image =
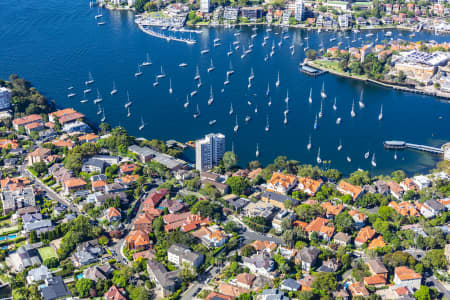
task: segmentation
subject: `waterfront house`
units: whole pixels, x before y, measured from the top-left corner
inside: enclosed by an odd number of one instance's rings
[[[425,217],[427,218],[431,218],[434,217],[444,210],[444,206],[439,202],[433,199],[431,199],[424,202],[420,209],[421,214]]]
[[[162,297],[167,297],[176,291],[181,282],[181,280],[178,275],[179,271],[167,271],[165,267],[160,263],[150,259],[147,263],[147,270],[149,277],[150,281],[154,282],[156,286],[156,292],[157,296]]]
[[[133,146],[128,147],[128,151],[137,155],[141,162],[144,163],[151,161],[151,160],[157,153],[158,152],[148,147],[140,147],[136,145],[131,145]]]
[[[419,289],[421,285],[422,276],[411,269],[405,266],[399,266],[401,267],[396,267],[394,270],[394,284],[399,287],[404,286],[408,287],[410,290],[414,291]]]
[[[267,190],[276,192],[281,194],[285,194],[287,193],[297,185],[297,176],[289,174],[285,174],[277,172],[274,172],[271,178],[267,183]]]
[[[99,140],[99,136],[93,133],[87,133],[89,134],[82,135],[78,137],[78,140],[81,144],[86,143],[94,143]]]
[[[287,196],[283,194],[276,193],[269,190],[267,190],[262,194],[261,198],[263,201],[281,209],[285,209],[285,202],[290,201],[291,206],[294,207],[298,205],[299,201],[296,199]]]
[[[419,189],[417,185],[416,185],[414,181],[413,181],[409,178],[405,178],[400,184],[400,185],[403,189],[405,191],[411,190],[415,191],[419,191]]]
[[[57,119],[59,122],[59,124],[64,125],[84,118],[84,115],[76,111],[72,108],[67,108],[60,110],[56,111],[49,114],[49,120],[51,123],[55,123]]]
[[[24,126],[28,124],[37,123],[43,123],[42,118],[39,114],[34,114],[30,115],[15,119],[12,121],[13,127],[16,131],[19,131],[19,128]]]
[[[342,180],[338,183],[340,184],[337,186],[338,191],[344,194],[348,194],[352,196],[353,200],[355,200],[362,196],[363,191],[361,187],[354,185],[353,185],[349,183],[344,180]]]
[[[412,180],[417,186],[419,190],[422,190],[424,188],[431,187],[432,183],[430,179],[426,176],[422,175],[417,175],[412,178]]]
[[[401,200],[403,196],[404,192],[403,188],[396,182],[394,181],[390,181],[386,183],[389,186],[391,195],[398,200]]]
[[[323,185],[323,181],[324,180],[320,179],[315,180],[309,177],[298,177],[298,183],[297,188],[303,192],[311,196],[314,196],[320,189]]]

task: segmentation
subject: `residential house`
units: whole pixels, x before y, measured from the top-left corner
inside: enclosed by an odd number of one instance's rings
[[[76,121],[84,118],[84,115],[78,112],[71,108],[68,108],[60,110],[49,114],[49,120],[51,123],[55,123],[57,119],[59,122],[59,124],[64,125],[71,123],[76,122]]]
[[[79,142],[82,143],[94,143],[99,140],[99,136],[93,133],[89,133],[78,137]]]
[[[102,256],[105,252],[103,248],[99,244],[97,240],[92,240],[81,243],[77,246],[76,250],[72,256],[71,259],[75,267],[80,267],[91,264],[99,260],[100,256]]]
[[[353,200],[355,200],[362,196],[363,192],[362,188],[358,186],[354,185],[351,184],[343,180],[342,179],[339,183],[339,184],[337,187],[338,191],[339,191],[344,194],[348,194],[352,196]]]
[[[37,123],[42,123],[42,117],[38,114],[31,114],[33,115],[23,116],[25,117],[15,119],[12,121],[13,127],[16,131],[18,131],[20,127],[24,126],[28,124]]]
[[[247,273],[241,273],[236,276],[236,282],[237,286],[248,290],[252,290],[251,289],[256,278],[257,277],[253,274]]]
[[[103,295],[104,300],[127,300],[126,293],[124,289],[125,288],[118,288],[114,285],[109,288],[109,290]]]
[[[41,233],[53,230],[55,228],[54,227],[51,220],[49,219],[44,219],[43,221],[41,214],[39,213],[35,213],[37,214],[26,214],[22,216],[23,226],[23,233],[24,231],[27,235],[29,234],[33,231],[35,231],[38,237],[40,237]]]
[[[133,146],[128,147],[128,151],[137,155],[141,162],[144,163],[151,161],[152,159],[158,152],[150,148],[146,147],[140,147],[136,145],[131,145]]]
[[[322,262],[322,264],[317,270],[317,272],[325,272],[330,273],[337,272],[341,265],[340,262],[333,258],[331,258],[327,260]]]
[[[120,166],[120,174],[127,175],[129,175],[133,173],[138,167],[136,164],[132,164],[131,163],[127,164],[124,164]]]
[[[368,246],[368,249],[371,249],[382,248],[386,246],[386,243],[384,241],[382,236],[380,234],[379,236],[371,241]]]
[[[103,173],[104,170],[107,165],[104,161],[92,158],[89,159],[83,163],[82,168],[82,172],[90,173],[93,172]]]
[[[386,280],[388,277],[388,271],[382,262],[378,259],[370,259],[366,261],[367,267],[368,265],[369,270],[374,277],[375,275],[384,277]]]
[[[234,285],[225,282],[221,282],[223,283],[220,283],[218,289],[219,293],[233,298],[234,299],[238,297],[242,294],[249,292],[249,291],[238,286]]]
[[[309,177],[298,177],[298,183],[297,188],[307,194],[311,196],[314,196],[320,189],[323,185],[323,180],[321,179],[315,180]]]
[[[176,291],[181,282],[181,280],[178,275],[178,271],[167,271],[165,267],[160,263],[150,259],[147,263],[147,270],[149,277],[150,281],[154,282],[156,286],[156,294],[160,297],[167,297]]]
[[[129,232],[129,233],[125,239],[127,247],[130,250],[135,250],[144,249],[148,248],[151,244],[149,237],[147,233],[141,230],[136,230]]]
[[[135,218],[133,222],[134,230],[141,230],[145,232],[150,233],[152,230],[152,223],[154,218],[158,216],[162,213],[162,211],[157,209],[151,209],[151,211],[146,210],[144,213],[140,214]]]
[[[41,243],[37,243],[35,244],[28,244],[18,248],[15,252],[11,253],[6,259],[6,264],[9,268],[15,272],[20,272],[29,267],[36,266],[41,266],[41,260],[37,248],[41,246]]]
[[[152,193],[144,200],[143,204],[143,208],[156,208],[161,201],[165,196],[169,194],[169,190],[167,189],[160,189],[159,191]]]
[[[363,283],[359,282],[356,282],[348,286],[348,289],[353,297],[368,297],[370,294]]]
[[[214,181],[207,179],[202,179],[201,182],[201,187],[204,188],[206,184],[207,185],[211,185],[215,187],[221,194],[225,194],[229,193],[230,189],[230,188],[227,184],[220,182]]]
[[[317,233],[320,237],[327,241],[330,241],[334,234],[335,230],[336,229],[332,226],[327,226],[328,220],[320,217],[317,217],[316,219],[312,221],[305,227],[305,231],[306,231],[310,237],[313,232]]]
[[[440,202],[433,199],[431,199],[424,202],[420,209],[421,214],[427,218],[431,218],[436,216],[437,215],[442,211],[444,211],[444,207]]]
[[[110,264],[106,263],[102,265],[95,265],[88,268],[83,271],[83,278],[86,278],[96,282],[99,280],[106,280],[111,277],[114,270]]]
[[[196,269],[200,267],[204,260],[204,255],[200,253],[195,252],[188,248],[180,244],[172,244],[167,251],[168,261],[176,266],[181,267],[185,264],[187,264]]]
[[[293,207],[297,206],[300,202],[298,200],[287,196],[283,194],[276,193],[269,190],[267,190],[262,194],[261,198],[264,202],[269,203],[281,209],[286,209],[286,203],[290,202],[290,206]]]
[[[416,175],[418,176],[414,176],[412,180],[418,186],[419,190],[422,190],[424,188],[431,187],[431,181],[427,176],[423,175]]]
[[[389,186],[391,195],[398,200],[401,200],[403,196],[404,192],[403,188],[396,182],[394,181],[390,181],[386,183]]]
[[[378,288],[386,285],[387,281],[386,278],[380,275],[372,275],[374,276],[364,277],[363,280],[364,284],[367,286]]]
[[[281,290],[290,291],[296,291],[300,290],[301,286],[301,284],[297,281],[291,278],[287,278],[281,282],[280,287]]]
[[[255,240],[250,245],[258,252],[262,252],[271,253],[277,248],[277,244],[276,243],[271,241],[267,241]]]
[[[72,179],[65,180],[62,184],[63,189],[65,194],[69,194],[74,192],[77,191],[85,189],[86,185],[86,181],[80,178],[70,178]]]
[[[405,266],[399,266],[401,267],[396,267],[394,270],[394,284],[399,287],[404,286],[408,287],[410,290],[414,291],[419,289],[420,288],[422,276],[411,269]]]
[[[285,194],[287,193],[297,185],[297,176],[289,174],[285,174],[277,172],[273,172],[271,179],[267,182],[267,188],[269,191],[273,191],[281,194]]]
[[[113,182],[115,183],[107,184],[105,187],[105,193],[116,194],[114,193],[124,192],[128,190],[128,188],[122,184],[121,183]]]
[[[261,300],[289,300],[290,298],[284,295],[284,292],[278,289],[266,289],[261,292]]]
[[[45,163],[45,159],[50,155],[51,155],[51,151],[50,149],[42,148],[37,148],[32,152],[27,155],[27,164],[28,166],[32,166],[33,164],[43,162]]]
[[[111,207],[107,209],[106,209],[104,213],[105,217],[108,221],[109,222],[120,221],[121,219],[121,215],[120,211],[116,208],[115,207]]]
[[[314,277],[312,277],[309,273],[305,273],[305,274],[299,281],[301,285],[302,286],[301,291],[311,291],[312,289],[312,285],[314,281]]]
[[[45,286],[40,288],[41,295],[44,300],[53,300],[60,299],[65,298],[63,299],[71,298],[72,295],[61,276],[55,276],[57,277],[47,278],[45,281]]]
[[[393,208],[397,213],[403,216],[412,216],[416,217],[420,216],[420,213],[419,212],[414,205],[414,204],[409,202],[403,201],[399,203],[397,203],[393,201],[391,201],[388,205],[388,206]]]
[[[194,215],[189,212],[184,213],[164,215],[163,219],[165,224],[165,231],[168,232],[172,231],[180,227],[182,232],[189,232],[197,229],[201,226],[209,225],[211,223],[208,217],[203,218],[199,215]]]
[[[292,221],[294,221],[295,217],[295,213],[291,211],[292,212],[282,209],[276,214],[272,221],[272,228],[274,228],[277,232],[281,232],[282,230],[282,223],[285,218],[287,218]]]
[[[25,130],[28,135],[32,134],[30,133],[32,132],[36,132],[40,131],[44,129],[44,125],[43,122],[35,122],[33,123],[32,123],[24,125]]]
[[[164,199],[159,205],[160,208],[167,208],[170,214],[171,213],[178,213],[184,211],[186,208],[186,203],[182,202],[178,200],[170,199]]]
[[[193,235],[201,240],[203,244],[207,246],[208,247],[219,247],[223,245],[227,242],[229,237],[228,236],[219,226],[215,225],[214,225],[207,228],[203,227],[193,233]]]
[[[272,204],[261,201],[259,201],[255,203],[254,202],[250,202],[243,210],[242,214],[245,216],[250,217],[256,217],[258,216],[263,217],[267,219],[271,219],[275,214],[278,209],[274,206]]]
[[[21,185],[19,181],[17,184],[5,184],[5,186],[1,195],[2,202],[3,214],[6,215],[11,212],[17,211],[19,209],[27,207],[34,207],[36,204],[34,191],[32,187],[15,188],[18,184]],[[9,190],[9,188],[13,188],[13,190]]]
[[[336,244],[343,246],[347,246],[347,245],[351,240],[351,236],[347,234],[342,232],[338,232],[334,237],[334,239],[333,239]]]
[[[307,271],[309,271],[315,264],[317,260],[318,255],[320,254],[320,250],[312,246],[308,247],[305,247],[298,252],[295,261],[296,265],[297,264],[301,263],[302,270]]]
[[[270,257],[268,254],[262,253],[260,254],[253,254],[252,256],[248,257],[242,257],[242,262],[243,266],[248,267],[251,273],[255,273],[261,275],[271,278],[273,278],[274,277],[270,274],[274,269],[274,262]]]
[[[342,212],[344,208],[342,204],[334,205],[330,202],[325,202],[321,204],[321,206],[324,210],[327,218],[329,219],[333,219]]]
[[[29,285],[40,282],[52,277],[52,273],[45,265],[41,265],[41,266],[30,270],[27,275],[26,280]]]
[[[215,292],[211,292],[206,298],[206,300],[231,300],[235,299],[235,297],[222,294]]]
[[[362,245],[366,243],[371,239],[373,238],[376,232],[370,226],[366,226],[359,231],[355,239],[355,244],[357,247],[361,247]]]
[[[405,178],[400,184],[404,191],[412,190],[414,191],[418,191],[419,189],[417,185],[416,185],[414,181],[413,181],[409,178]]]
[[[359,227],[363,227],[365,224],[368,218],[368,217],[366,214],[358,212],[356,209],[352,209],[354,210],[349,211],[349,214],[352,218],[355,223],[354,222],[354,226]]]

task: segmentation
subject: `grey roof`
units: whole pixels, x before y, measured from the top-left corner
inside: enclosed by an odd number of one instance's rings
[[[242,208],[246,206],[250,201],[247,199],[243,198],[240,198],[236,199],[230,199],[228,202],[229,204],[233,206],[235,210],[241,209]]]
[[[13,264],[15,269],[17,270],[21,270],[23,266],[23,268],[27,268],[34,265],[40,265],[41,263],[41,259],[40,261],[39,255],[34,245],[30,244],[26,245],[18,248],[15,253],[12,253],[9,257],[9,261]]]
[[[284,286],[292,290],[299,290],[301,288],[301,284],[297,281],[291,278],[286,278],[281,284],[281,286]]]
[[[105,161],[96,159],[90,158],[83,164],[83,168],[85,166],[89,166],[96,167],[102,170],[105,168],[106,164],[106,162]]]
[[[243,262],[249,264],[253,265],[257,268],[264,268],[264,269],[269,271],[273,270],[274,264],[273,260],[268,257],[268,256],[261,254],[253,254],[252,256],[248,257],[243,257]]]
[[[52,274],[47,267],[48,266],[42,265],[41,266],[30,270],[27,275],[27,278],[29,282],[34,282],[46,280],[48,278],[52,277]]]
[[[103,174],[98,174],[100,175],[94,175],[90,178],[91,180],[91,182],[101,181],[105,181],[107,180],[107,176]]]
[[[293,206],[295,206],[299,204],[299,201],[296,199],[284,195],[269,191],[266,190],[261,197],[266,198],[282,203],[283,203],[288,200],[291,200]]]
[[[437,211],[443,210],[444,209],[443,205],[439,202],[433,199],[432,199],[425,201],[424,205],[425,204],[433,209]]]
[[[151,260],[147,260],[147,267],[149,271],[153,274],[158,284],[162,286],[162,287],[166,289],[170,289],[171,288],[179,283],[178,273],[178,269],[177,271],[168,272],[164,266],[160,263],[156,261]]]
[[[338,232],[334,237],[334,240],[340,241],[346,243],[347,243],[351,240],[351,236],[347,234],[342,232]]]
[[[326,272],[330,273],[335,272],[339,269],[340,265],[340,263],[335,260],[337,259],[332,258],[325,261],[323,262],[321,266],[316,270],[319,272]]]
[[[67,288],[61,276],[60,276],[55,277],[50,279],[47,279],[47,286],[41,289],[41,293],[44,299],[47,300],[52,300],[68,296],[72,296],[70,292]]]
[[[180,260],[185,260],[193,264],[201,257],[203,257],[203,254],[195,252],[188,248],[180,244],[174,244],[169,247],[168,252],[168,253],[172,253],[176,255],[182,259]]]
[[[35,197],[34,192],[32,187],[27,187],[13,191],[6,190],[2,193],[3,207],[4,210],[16,210],[23,207],[30,206],[35,206]]]
[[[48,219],[44,219],[46,220],[34,221],[36,222],[25,223],[23,228],[26,232],[37,231],[48,228],[52,227],[52,221]]]
[[[313,263],[317,258],[320,252],[320,250],[314,247],[310,246],[311,247],[304,248],[299,251],[299,255],[301,260],[308,263]]]
[[[162,164],[170,170],[176,169],[181,167],[187,163],[183,161],[175,158],[169,155],[165,154],[157,154],[152,160]]]
[[[384,265],[380,260],[376,259],[371,259],[366,262],[370,267],[376,274],[381,274],[388,273],[388,271]]]
[[[128,150],[133,153],[143,156],[147,157],[148,156],[154,156],[158,154],[158,152],[148,147],[140,147],[136,145],[131,145],[133,146],[128,147]]]

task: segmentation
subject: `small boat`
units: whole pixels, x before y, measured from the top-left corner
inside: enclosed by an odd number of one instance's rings
[[[251,118],[248,114],[245,118],[245,122],[248,123],[251,119]]]
[[[143,73],[140,68],[140,65],[137,66],[138,69],[136,73],[133,75],[136,77],[141,76]]]
[[[152,63],[148,53],[146,55],[146,60],[140,65],[144,66],[148,66],[152,65]]]
[[[186,99],[186,103],[185,101],[184,105],[185,110],[189,105],[189,97],[187,94]]]
[[[251,68],[251,73],[248,79],[249,81],[253,80],[255,76],[254,75],[253,68]]]
[[[319,165],[322,161],[320,157],[320,146],[318,149],[318,152],[316,160]]]
[[[337,126],[338,125],[341,124],[341,120],[342,121],[340,117],[338,117],[336,121]]]
[[[217,121],[215,120],[211,120],[210,122],[209,120],[209,125],[211,126],[215,124],[216,124]]]
[[[266,96],[268,97],[270,94],[270,88],[269,81],[267,85]]]
[[[230,48],[228,52],[227,51],[227,56],[231,56],[233,53],[231,46],[230,44]]]
[[[138,129],[140,132],[143,128],[144,130],[145,124],[143,120],[143,117],[141,117],[141,124]]]
[[[370,151],[368,151],[364,154],[364,158],[367,159],[368,159],[370,155]]]
[[[161,69],[160,74],[159,74],[156,76],[158,79],[166,77],[165,73],[162,66],[161,65]]]
[[[313,126],[314,130],[317,130],[318,128],[318,120],[317,115],[316,113],[315,121]]]
[[[319,118],[322,118],[323,116],[323,101],[321,101],[321,104],[319,114]]]
[[[349,163],[351,163],[352,160],[351,159],[348,155],[347,158],[346,158]]]
[[[208,100],[208,105],[211,105],[213,103],[214,99],[212,85],[210,88],[210,96]]]
[[[267,113],[266,118],[266,123],[265,130],[267,133],[270,129],[269,124],[269,117]]]
[[[320,94],[323,99],[325,99],[327,96],[325,92],[324,82],[323,81],[321,92]]]
[[[104,108],[102,108],[102,113],[103,115],[101,119],[101,122],[105,122],[106,118],[104,110]]]
[[[102,98],[98,89],[97,90],[97,97],[98,98],[94,99],[94,104],[96,104],[100,102],[102,102]]]
[[[194,118],[198,118],[200,116],[200,112],[198,104],[197,105],[197,110],[193,115]]]
[[[257,143],[256,147],[256,151],[255,156],[258,157],[259,157],[260,152],[259,151],[259,146]]]
[[[258,108],[256,104],[254,111],[255,114],[258,113]]]
[[[207,72],[212,72],[215,68],[213,64],[213,61],[211,57],[210,66],[209,68],[208,66]]]
[[[351,113],[351,117],[353,118],[357,115],[356,114],[354,110],[354,100],[353,100]]]
[[[196,75],[194,76],[194,80],[199,80],[200,78],[199,68],[197,64],[196,71]]]
[[[103,16],[102,13],[101,7],[98,7],[97,15],[94,16],[95,19],[101,18]]]
[[[216,38],[212,41],[215,43],[219,42],[221,40],[218,38]]]
[[[287,125],[288,121],[287,119],[287,115],[285,112],[284,116],[284,120],[283,121],[284,125]]]
[[[230,59],[229,68],[228,72],[227,70],[227,75],[230,75],[234,74],[234,70]]]
[[[361,90],[361,93],[360,98],[358,104],[359,102],[359,106],[361,109],[365,107],[365,105],[363,101],[363,90]]]
[[[269,57],[270,56],[266,55],[265,54],[264,61],[268,61]]]
[[[337,151],[341,151],[343,146],[342,144],[342,140],[340,140],[340,142],[337,148]]]
[[[171,77],[169,80],[169,94],[172,94],[173,93],[172,84]]]
[[[279,72],[278,70],[277,80],[275,84],[276,87],[279,87],[280,83],[280,79]]]
[[[126,109],[130,107],[132,105],[132,101],[130,99],[129,93],[127,90],[127,101],[124,106]]]
[[[66,89],[69,90],[69,91],[73,89],[75,87],[71,86]]]
[[[107,23],[105,21],[101,21],[96,23],[99,25],[104,25]]]
[[[179,67],[183,68],[188,66],[188,64],[184,62],[182,63],[181,64],[180,62]]]
[[[391,31],[387,31],[384,35],[386,37],[391,37],[392,36],[392,32]]]
[[[94,83],[94,80],[92,75],[90,71],[88,75],[88,79],[89,80],[85,81],[85,85],[88,85]]]
[[[397,160],[398,156],[397,158],[397,153],[395,152],[394,156],[394,160]]]
[[[201,50],[201,54],[203,54],[201,55],[209,53],[209,49],[203,49],[205,50]]]
[[[248,101],[248,105],[251,106],[252,105],[251,101]]]
[[[224,81],[224,85],[228,85],[230,83],[229,78],[228,71],[226,75],[226,80]]]
[[[131,115],[130,109],[128,106],[127,111],[127,117],[129,118]]]
[[[310,134],[309,139],[309,141],[307,145],[307,149],[309,152],[312,146],[311,137],[311,136]]]
[[[118,91],[116,88],[115,81],[113,81],[113,87],[110,93],[112,95],[116,94]]]
[[[231,116],[233,113],[234,112],[232,102],[230,105],[229,115]]]
[[[335,97],[333,106],[333,110],[336,111],[337,109],[336,101],[336,97]]]
[[[191,97],[195,96],[198,92],[199,91],[195,90],[191,92],[190,95]]]
[[[238,131],[239,127],[237,119],[237,114],[236,117],[236,121],[235,125],[233,129],[235,133]]]
[[[378,116],[378,120],[381,121],[383,118],[383,105],[381,105],[381,107],[380,112]]]
[[[85,94],[90,93],[92,90],[93,89],[87,88],[82,92]]]
[[[308,100],[311,105],[312,101],[312,87],[310,90],[310,94]]]
[[[200,88],[202,85],[201,77],[198,81],[197,86],[198,89],[200,89]]]
[[[376,167],[375,154],[374,152],[373,154],[371,162],[371,165],[374,167]]]
[[[88,102],[88,99],[84,99],[80,100],[80,103],[84,103]]]
[[[285,102],[288,103],[289,101],[289,91],[287,88],[287,93],[285,98]]]
[[[270,107],[272,103],[271,101],[271,97],[269,97],[268,106]]]
[[[250,78],[248,81],[248,89],[250,89],[252,85],[251,82]]]
[[[98,115],[102,114],[102,109],[100,105],[98,105],[98,109],[97,114]]]
[[[71,98],[75,96],[77,95],[74,93],[70,93],[66,96],[69,98]]]
[[[153,87],[155,87],[159,85],[158,76],[155,77],[155,82],[153,83]]]

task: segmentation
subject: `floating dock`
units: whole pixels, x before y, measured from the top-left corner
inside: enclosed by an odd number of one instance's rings
[[[321,75],[327,73],[327,71],[323,71],[323,70],[316,69],[305,64],[304,64],[299,67],[300,72],[301,72],[306,74],[310,76],[316,77]]]
[[[397,141],[393,140],[395,141],[384,141],[383,145],[385,149],[397,149],[395,150],[412,149],[427,152],[435,154],[442,155],[444,154],[444,150],[441,148],[434,147],[425,145],[423,145],[408,143],[404,141]]]

